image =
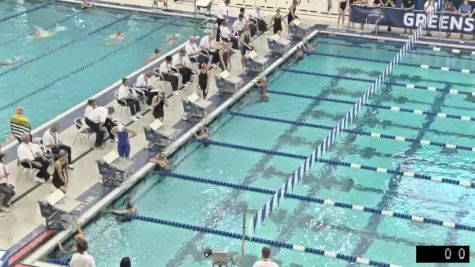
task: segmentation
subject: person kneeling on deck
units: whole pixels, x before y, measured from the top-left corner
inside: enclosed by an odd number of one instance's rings
[[[43,144],[45,146],[50,149],[53,155],[56,155],[60,153],[60,149],[66,151],[68,158],[68,168],[73,169],[71,158],[71,147],[63,144],[59,139],[58,132],[58,126],[55,122],[53,125],[51,125],[50,129],[45,131],[42,138]]]
[[[191,83],[191,76],[193,75],[193,71],[188,67],[191,63],[189,59],[186,55],[186,54],[185,50],[180,50],[179,52],[175,54],[172,58],[172,66],[177,69],[182,76],[182,82],[185,86],[189,86]]]
[[[171,66],[172,58],[171,56],[166,56],[165,60],[161,63],[159,69],[160,75],[162,75],[164,80],[170,82],[171,84],[172,90],[174,94],[178,94],[177,89],[178,91],[179,79],[179,78],[176,73]]]
[[[161,169],[164,170],[168,170],[170,166],[169,166],[170,164],[165,153],[160,153],[149,160],[149,162],[154,163]]]
[[[86,108],[86,112],[85,113],[86,117],[85,121],[86,123],[96,135],[95,145],[94,143],[95,148],[100,148],[103,144],[104,135],[103,126],[108,130],[111,140],[115,142],[115,138],[111,130],[117,125],[108,117],[115,111],[113,107],[106,108],[102,106],[98,106],[93,109]]]
[[[0,153],[0,195],[3,195],[3,199],[0,207],[0,211],[7,212],[9,212],[10,201],[11,199],[15,194],[14,186],[8,182],[9,174],[8,166],[4,165],[5,159],[5,155],[4,153]]]
[[[132,94],[128,85],[128,78],[124,78],[122,79],[122,83],[120,86],[118,90],[117,95],[118,100],[123,100],[130,109],[132,120],[135,121],[139,120],[142,116],[140,115],[141,107],[140,109],[140,104],[136,97]]]
[[[137,213],[137,209],[134,207],[133,203],[129,200],[127,200],[126,203],[126,209],[120,210],[112,209],[108,211],[112,214],[122,216],[117,219],[121,222],[126,222],[131,220],[123,216],[126,215],[134,215]]]
[[[63,150],[60,150],[59,154],[55,156],[54,163],[54,170],[52,182],[54,186],[58,189],[59,189],[64,193],[66,193],[69,176],[67,169],[68,165],[67,157],[67,153]]]
[[[34,181],[38,183],[43,183],[48,180],[51,176],[47,170],[49,165],[48,161],[37,152],[34,152],[34,148],[30,142],[30,136],[27,132],[22,135],[22,143],[18,146],[17,151],[17,156],[19,160],[21,165],[26,168],[31,168],[39,170]]]

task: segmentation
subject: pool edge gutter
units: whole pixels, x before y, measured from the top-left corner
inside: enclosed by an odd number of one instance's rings
[[[199,129],[209,124],[244,96],[254,86],[257,79],[267,76],[291,57],[299,46],[315,37],[319,31],[315,29],[301,41],[292,47],[282,56],[240,89],[199,122],[171,144],[164,152],[168,155],[172,154],[189,141]],[[133,174],[134,175],[112,191],[90,208],[78,218],[78,222],[82,225],[84,225],[91,221],[100,211],[126,192],[153,170],[156,164],[148,163],[146,165]],[[67,229],[57,234],[43,245],[21,262],[25,264],[33,264],[51,252],[56,247],[58,242],[61,242],[73,235],[76,229],[70,225]]]

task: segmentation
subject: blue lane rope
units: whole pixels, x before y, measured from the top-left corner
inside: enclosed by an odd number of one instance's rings
[[[138,38],[124,46],[117,48],[97,59],[69,73],[54,80],[50,82],[44,86],[31,91],[27,94],[23,96],[18,98],[15,100],[0,107],[0,110],[3,110],[12,106],[27,98],[32,96],[51,87],[55,84],[65,79],[69,78],[69,77],[82,71],[93,65],[98,63],[104,60],[110,56],[120,51],[125,49],[134,44],[140,41],[159,30],[167,26],[175,21],[179,19],[177,18],[167,23],[161,25],[150,31]]]
[[[55,25],[63,23],[65,22],[76,17],[77,16],[90,10],[92,9],[84,9],[86,10],[82,10],[79,12],[75,13],[72,15],[60,20],[53,23],[47,26],[49,27],[46,28],[51,28],[57,26]],[[20,39],[24,38],[26,36],[18,36],[10,40],[0,43],[0,47],[3,46],[7,45]],[[32,35],[35,33],[33,32],[30,34]]]
[[[15,13],[6,17],[0,19],[0,23],[8,20],[22,15],[28,13],[32,12],[37,10],[48,6],[52,4],[53,3],[51,0],[50,2],[44,3],[31,8],[21,12],[17,13]]]
[[[295,250],[301,252],[335,258],[352,263],[364,264],[373,266],[384,267],[400,267],[397,265],[368,259],[334,252],[335,251],[329,251],[292,244],[279,241],[266,239],[253,236],[254,237],[244,236],[246,241],[263,244],[274,247]],[[152,217],[137,215],[125,215],[126,218],[133,220],[137,220],[179,228],[198,232],[207,234],[211,234],[241,240],[243,236],[242,234],[206,227],[199,226]]]
[[[447,227],[453,229],[470,231],[475,232],[475,226],[473,226],[435,219],[429,218],[423,216],[408,214],[387,210],[386,210],[354,204],[336,201],[329,199],[325,199],[313,197],[309,197],[285,192],[284,197],[296,200],[323,205],[331,206],[369,213],[391,217],[417,222]],[[273,195],[274,191],[262,188],[226,182],[216,179],[212,179],[165,171],[158,171],[155,173],[161,176],[171,177],[183,180],[215,185],[240,190],[264,194]]]
[[[343,132],[345,132],[374,138],[378,138],[415,143],[423,145],[430,145],[438,147],[446,148],[450,148],[464,150],[468,151],[475,152],[475,147],[446,143],[432,141],[425,139],[419,139],[402,136],[398,136],[385,134],[374,132],[369,132],[357,130],[349,129],[344,129]],[[334,128],[333,127],[325,125],[296,121],[281,119],[273,117],[264,116],[245,113],[235,112],[227,112],[231,115],[260,120],[290,124],[300,126],[330,130]]]
[[[353,39],[358,40],[359,43],[374,43],[378,44],[387,43],[393,43],[398,45],[394,47],[400,48],[403,47],[403,43],[391,40],[380,39],[374,40],[376,39],[358,37],[354,36],[346,36],[334,35],[327,33],[319,33],[320,35],[324,35],[326,36],[322,38],[335,39],[346,41],[345,39]],[[473,50],[465,49],[459,50],[461,49],[455,49],[447,47],[439,46],[433,46],[428,44],[424,44],[418,43],[417,46],[420,49],[430,50],[438,52],[442,51],[460,54],[473,55],[475,51]],[[363,39],[364,41],[361,40]],[[456,51],[458,50],[459,52]]]
[[[427,175],[419,174],[411,172],[406,172],[378,167],[336,160],[319,158],[314,160],[317,162],[335,166],[340,166],[352,168],[359,169],[381,173],[386,173],[401,176],[418,179],[431,181],[461,186],[468,188],[475,188],[475,182],[468,180],[457,180],[448,178],[431,176]],[[193,139],[197,142],[208,145],[210,144],[225,147],[241,150],[248,151],[257,152],[270,155],[281,156],[290,158],[301,159],[306,159],[307,156],[290,153],[259,148],[216,141],[208,139],[209,140]]]
[[[463,115],[457,115],[440,112],[424,111],[425,110],[412,109],[396,106],[389,106],[373,104],[365,103],[363,106],[375,108],[379,109],[383,109],[395,112],[412,113],[410,114],[424,115],[434,117],[443,118],[447,118],[465,121],[475,121],[475,117]],[[352,105],[355,103],[348,100],[343,100],[334,98],[322,97],[282,91],[273,90],[269,90],[266,92],[281,95],[308,99],[338,103]]]
[[[132,14],[130,14],[116,20],[93,31],[89,32],[86,34],[70,41],[59,46],[53,49],[46,51],[45,53],[25,61],[24,61],[17,65],[7,70],[0,73],[0,77],[1,77],[26,65],[30,63],[34,62],[52,54],[61,50],[71,45],[83,40],[87,37],[97,33],[122,21],[132,16]]]
[[[422,90],[433,92],[442,92],[451,94],[456,95],[458,94],[463,95],[475,96],[475,92],[465,91],[461,90],[449,89],[438,88],[430,86],[424,86],[412,84],[408,84],[386,81],[385,80],[384,84],[395,86],[398,88],[404,88],[409,90],[413,89],[417,89]],[[306,75],[325,77],[336,79],[351,80],[355,81],[373,83],[375,80],[354,77],[350,77],[339,75],[335,75],[316,72],[297,70],[298,69],[283,68],[280,70],[287,72]]]
[[[465,69],[452,68],[443,66],[432,66],[424,64],[405,63],[401,62],[398,64],[405,66],[421,68],[426,69],[435,69],[443,71],[459,72],[464,73],[475,73],[475,70]],[[353,56],[342,55],[327,53],[319,52],[315,52],[314,55],[324,56],[338,58],[354,60],[371,62],[387,64],[387,61],[383,60],[368,58]]]

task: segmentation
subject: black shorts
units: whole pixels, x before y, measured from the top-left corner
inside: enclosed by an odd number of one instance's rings
[[[343,12],[346,8],[347,3],[345,0],[344,2],[340,2],[339,6],[342,11],[343,9]]]

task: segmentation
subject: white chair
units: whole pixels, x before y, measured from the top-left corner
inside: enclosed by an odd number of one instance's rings
[[[74,144],[76,143],[77,139],[82,139],[86,138],[88,140],[93,133],[91,129],[84,123],[83,123],[81,118],[75,118],[73,122],[77,130],[77,133],[75,139],[73,143]]]
[[[115,91],[114,96],[118,104],[118,109],[117,107],[118,112],[122,112],[121,113],[130,109],[128,107],[127,105],[127,102],[123,100],[118,98],[118,93],[116,92]]]

